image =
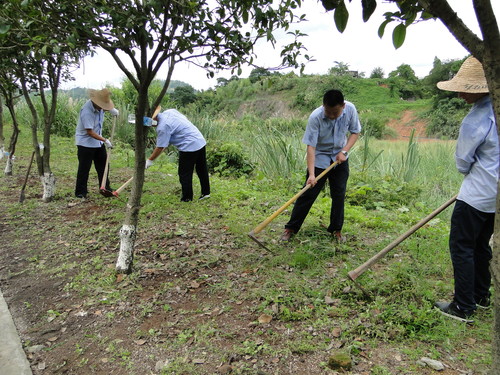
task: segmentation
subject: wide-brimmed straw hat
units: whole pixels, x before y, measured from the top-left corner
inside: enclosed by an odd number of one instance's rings
[[[114,108],[114,104],[111,99],[111,92],[106,88],[105,88],[101,90],[88,89],[90,100],[95,104],[104,110],[110,110]]]
[[[451,80],[438,82],[437,87],[442,90],[467,93],[488,93],[489,89],[487,83],[482,65],[477,59],[472,56],[466,59],[455,76]]]

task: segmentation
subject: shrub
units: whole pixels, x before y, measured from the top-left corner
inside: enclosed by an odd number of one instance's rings
[[[457,98],[453,98],[451,99],[445,99],[441,100],[436,104],[434,109],[428,113],[430,120],[427,130],[428,135],[439,136],[453,139],[457,137],[461,122],[465,116],[470,107],[464,100]]]
[[[248,175],[253,171],[254,167],[248,160],[250,159],[244,154],[241,144],[227,143],[213,146],[207,151],[207,160],[209,172],[213,173],[217,173],[221,176],[228,177],[240,177],[244,175]]]
[[[381,139],[385,134],[385,124],[383,120],[378,115],[372,116],[366,116],[360,120],[362,124],[362,128],[363,134],[368,134],[374,138]]]

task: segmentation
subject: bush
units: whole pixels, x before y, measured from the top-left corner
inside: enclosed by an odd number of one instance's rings
[[[361,206],[366,209],[389,208],[397,208],[401,206],[406,205],[410,202],[414,202],[421,192],[421,188],[419,185],[405,182],[398,178],[394,178],[389,176],[384,177],[376,177],[364,178],[363,175],[353,175],[346,195],[346,199],[349,204],[355,206]]]
[[[427,130],[428,135],[444,137],[454,139],[457,137],[462,120],[467,113],[470,107],[464,100],[457,98],[450,99],[446,99],[440,100],[433,110],[428,113],[430,120]]]
[[[362,128],[363,134],[368,134],[373,137],[380,139],[385,135],[385,124],[383,120],[378,116],[366,116],[360,119],[362,124]]]
[[[244,154],[241,144],[228,143],[214,146],[207,150],[207,159],[209,172],[218,174],[225,177],[240,177],[244,175],[249,175],[254,170],[254,166],[248,161],[250,159]]]

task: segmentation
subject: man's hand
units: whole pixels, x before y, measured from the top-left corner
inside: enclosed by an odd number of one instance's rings
[[[119,111],[115,108],[114,108],[110,110],[109,109],[109,113],[113,116],[115,116],[115,117],[119,115]]]
[[[148,159],[146,160],[145,169],[147,169],[152,165],[153,165],[154,162],[152,160]]]
[[[111,148],[109,149],[113,148],[113,146],[109,139],[105,139],[105,143],[106,147]]]
[[[314,187],[317,182],[316,181],[316,177],[313,175],[309,175],[308,179],[307,180],[306,185],[311,185],[311,187]]]

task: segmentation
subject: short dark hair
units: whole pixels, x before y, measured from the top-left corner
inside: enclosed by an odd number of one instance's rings
[[[343,105],[344,103],[344,97],[341,91],[333,89],[326,92],[323,97],[323,104],[329,107],[333,107],[337,105]]]

